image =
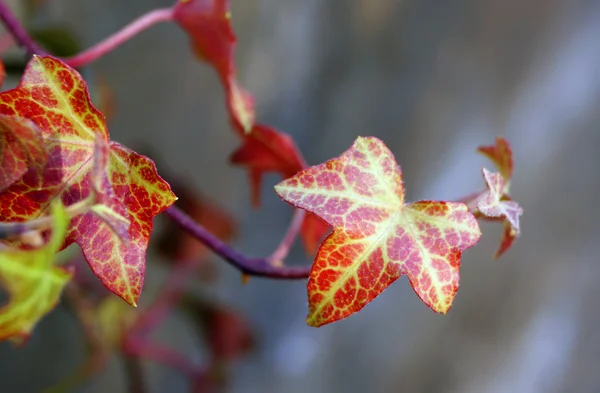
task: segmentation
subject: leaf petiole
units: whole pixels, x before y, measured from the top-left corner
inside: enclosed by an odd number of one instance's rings
[[[46,215],[35,219],[24,222],[6,222],[0,223],[0,239],[4,239],[16,236],[24,235],[32,231],[41,231],[49,229],[52,227],[53,217],[49,215]],[[89,197],[65,208],[68,216],[71,219],[81,214],[88,212],[95,202],[95,195],[91,194]]]

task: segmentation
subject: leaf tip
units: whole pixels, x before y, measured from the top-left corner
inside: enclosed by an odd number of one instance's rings
[[[322,320],[317,313],[312,312],[307,316],[306,320],[306,324],[311,327],[317,328],[322,326],[325,324]]]

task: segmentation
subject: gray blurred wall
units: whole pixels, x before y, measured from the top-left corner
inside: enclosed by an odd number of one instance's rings
[[[512,186],[514,196],[524,207],[522,238],[500,261],[491,260],[499,241],[500,227],[484,224],[482,242],[464,254],[460,288],[453,309],[445,316],[435,315],[421,303],[403,277],[357,315],[317,330],[304,325],[306,310],[305,282],[279,282],[257,279],[242,287],[238,273],[222,263],[222,278],[217,285],[195,288],[235,307],[251,319],[260,336],[260,349],[233,366],[231,393],[277,392],[543,393],[600,391],[600,337],[598,325],[600,210],[597,203],[600,137],[597,128],[600,99],[600,1],[578,0],[319,0],[232,0],[233,20],[239,38],[238,61],[241,81],[256,95],[259,120],[293,134],[310,164],[315,164],[342,153],[358,135],[377,135],[390,146],[403,169],[409,200],[457,198],[482,186],[479,167],[490,164],[474,152],[478,145],[491,143],[497,134],[508,137],[514,149],[516,170]],[[251,211],[244,171],[227,165],[225,159],[238,143],[226,121],[222,91],[213,72],[192,58],[185,35],[174,26],[164,25],[149,30],[93,65],[94,75],[102,75],[114,89],[119,109],[110,124],[112,138],[133,148],[150,144],[168,166],[233,212],[242,224],[235,246],[251,255],[265,255],[276,245],[291,211],[270,191],[278,178],[271,175],[264,186],[263,209]],[[34,392],[74,367],[84,354],[76,322],[60,309],[45,319],[27,348],[18,352],[0,345],[0,392]],[[153,7],[170,5],[170,1],[146,0],[50,0],[38,22],[65,22],[91,45]],[[175,315],[161,331],[158,338],[183,350],[192,347],[200,362],[203,351],[183,317]],[[186,381],[174,372],[148,364],[153,392],[186,392]],[[83,388],[82,392],[125,392],[119,364],[113,362],[106,373]],[[165,275],[152,255],[142,304],[148,304]],[[289,263],[311,263],[298,247]]]

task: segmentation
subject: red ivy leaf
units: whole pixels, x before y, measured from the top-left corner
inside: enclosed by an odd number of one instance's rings
[[[14,116],[0,114],[0,192],[23,176],[30,168],[34,168],[38,177],[43,171],[45,165],[47,152],[39,129],[32,121]]]
[[[230,160],[233,164],[247,167],[250,173],[252,196],[252,202],[255,207],[260,204],[260,190],[263,175],[268,172],[275,172],[280,174],[285,178],[291,177],[305,166],[305,164],[293,140],[289,135],[277,131],[270,127],[263,125],[255,125],[250,134],[244,136],[244,141],[242,146],[232,153]]]
[[[307,323],[313,326],[320,326],[346,317],[360,310],[400,276],[406,274],[417,295],[435,312],[445,313],[450,309],[459,285],[459,269],[461,252],[477,243],[481,235],[477,221],[465,204],[439,201],[422,201],[404,204],[404,188],[400,169],[388,148],[379,139],[359,137],[349,149],[337,158],[304,170],[275,186],[276,192],[287,202],[317,215],[334,227],[334,231],[321,245],[312,268],[308,285],[309,311]]]
[[[228,0],[179,0],[174,7],[174,19],[189,36],[191,40],[194,52],[200,59],[209,63],[217,72],[226,91],[229,113],[237,128],[247,133],[251,130],[254,122],[254,101],[250,94],[243,90],[236,81],[236,71],[234,61],[234,53],[236,38],[231,25],[231,14]]]
[[[92,170],[96,139],[100,137],[105,140],[110,150],[107,166],[108,176],[115,196],[132,220],[129,229],[130,241],[125,244],[92,212],[81,215],[73,219],[64,246],[68,246],[74,242],[79,244],[90,267],[107,288],[134,306],[141,293],[145,269],[145,255],[152,226],[153,217],[171,205],[176,199],[169,186],[156,172],[153,162],[115,142],[110,142],[103,115],[91,104],[85,81],[76,71],[55,58],[34,56],[28,65],[18,87],[0,94],[0,114],[23,117],[32,121],[40,128],[49,156],[43,175],[43,189],[34,188],[30,171],[0,195],[0,220],[23,221],[42,215],[54,199],[59,198],[68,206],[87,197],[93,192],[92,179]]]
[[[512,177],[513,169],[513,162],[512,151],[509,142],[505,139],[497,136],[495,145],[483,146],[479,147],[478,151],[487,157],[496,165],[508,185]]]

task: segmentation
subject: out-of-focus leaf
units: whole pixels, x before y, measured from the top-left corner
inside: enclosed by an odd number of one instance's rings
[[[19,343],[28,338],[38,321],[56,306],[65,286],[72,277],[72,272],[60,267],[54,266],[55,255],[62,245],[68,228],[69,218],[62,204],[57,200],[51,205],[51,213],[53,221],[51,238],[46,244],[39,248],[31,250],[22,250],[9,247],[0,249],[0,283],[8,293],[10,298],[9,302],[0,309],[0,340],[9,338]]]

